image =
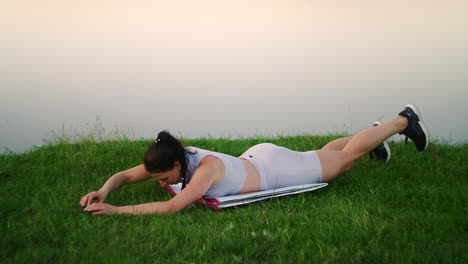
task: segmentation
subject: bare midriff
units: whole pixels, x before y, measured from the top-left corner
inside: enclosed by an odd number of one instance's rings
[[[246,169],[246,179],[244,185],[239,193],[243,193],[254,192],[259,191],[261,186],[260,177],[257,170],[256,169],[252,163],[244,158],[239,158],[242,162],[244,165]]]

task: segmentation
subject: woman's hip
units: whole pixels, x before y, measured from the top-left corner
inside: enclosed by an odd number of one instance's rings
[[[265,190],[290,186],[322,182],[323,173],[319,157],[318,156],[315,151],[301,152],[291,150],[287,148],[275,145],[271,143],[264,143],[253,146],[240,156],[250,160],[258,170],[261,180],[261,189]]]

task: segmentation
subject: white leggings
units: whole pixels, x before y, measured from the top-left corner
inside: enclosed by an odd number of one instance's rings
[[[246,151],[239,157],[249,160],[257,170],[260,176],[261,182],[261,190],[268,190],[295,185],[315,183],[322,183],[323,172],[319,157],[315,151],[301,152],[291,150],[284,147],[278,146],[271,143],[264,143],[253,146]]]

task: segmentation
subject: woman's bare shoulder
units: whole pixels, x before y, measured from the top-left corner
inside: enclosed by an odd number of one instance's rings
[[[208,155],[201,160],[198,168],[196,172],[195,173],[193,178],[197,178],[198,174],[203,175],[202,177],[206,177],[206,180],[210,182],[210,186],[212,186],[216,185],[220,183],[224,177],[224,163],[218,158],[214,156]]]
[[[202,166],[203,166],[224,167],[223,161],[216,157],[211,155],[208,155],[206,156],[200,160],[199,167]]]

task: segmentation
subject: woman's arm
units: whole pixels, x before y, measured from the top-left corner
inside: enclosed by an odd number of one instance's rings
[[[187,207],[202,197],[206,192],[210,186],[210,184],[206,176],[206,174],[201,177],[196,178],[194,173],[194,176],[189,185],[170,200],[166,201],[148,203],[136,205],[117,207],[117,213],[122,214],[158,214],[163,215],[179,211]]]
[[[179,211],[187,207],[202,197],[206,193],[208,189],[217,178],[223,175],[224,171],[224,166],[221,160],[213,157],[210,161],[201,164],[194,174],[188,186],[169,201],[147,203],[143,204],[128,206],[115,207],[107,204],[92,204],[86,208],[86,211],[94,211],[94,214],[112,214],[116,213],[121,214],[158,214],[163,215]]]
[[[224,173],[224,168],[219,166],[223,166],[222,161],[213,157],[215,159],[200,165],[200,166],[195,172],[190,182],[185,189],[184,189],[170,200],[161,202],[155,202],[131,206],[118,207],[118,213],[125,214],[159,214],[163,215],[179,211],[187,207],[205,195],[208,189],[219,175],[219,173]]]
[[[99,203],[103,202],[109,193],[116,189],[125,184],[130,183],[141,181],[150,178],[149,172],[145,168],[143,164],[135,167],[115,174],[107,180],[100,190],[95,192],[91,192],[86,195],[81,199],[80,204],[83,206],[89,206],[94,199],[97,199]]]
[[[99,191],[103,193],[108,194],[114,190],[125,184],[139,182],[150,178],[150,174],[145,168],[143,164],[135,167],[115,174],[110,178],[106,182]]]

